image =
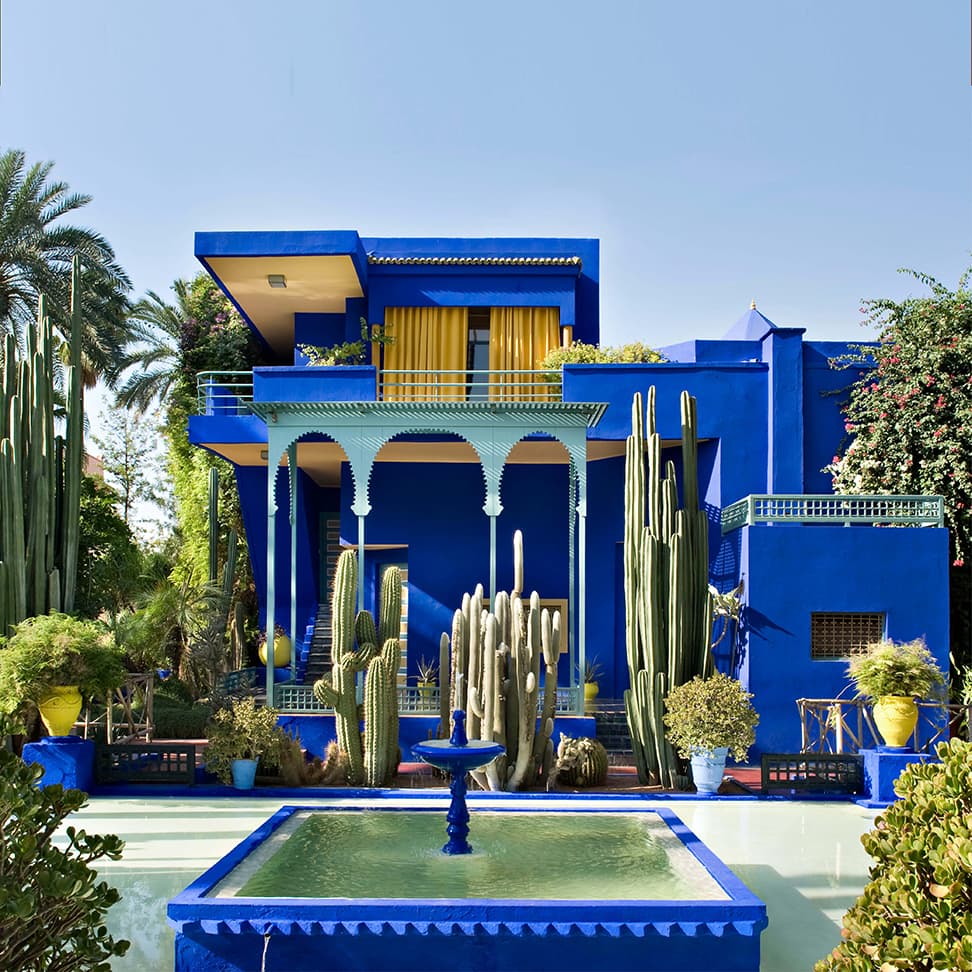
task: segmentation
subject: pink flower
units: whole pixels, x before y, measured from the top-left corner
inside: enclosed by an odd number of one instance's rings
[[[964,566],[964,560],[962,559],[957,559],[953,561],[953,566],[960,567]]]

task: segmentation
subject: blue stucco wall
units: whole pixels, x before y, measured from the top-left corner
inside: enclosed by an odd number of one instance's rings
[[[810,617],[812,612],[886,612],[887,636],[897,641],[923,636],[941,665],[947,670],[949,625],[948,611],[947,534],[946,529],[759,525],[741,529],[741,571],[745,586],[739,676],[753,693],[760,720],[753,760],[762,752],[799,752],[800,728],[795,700],[801,697],[832,698],[846,688],[847,662],[810,659]]]

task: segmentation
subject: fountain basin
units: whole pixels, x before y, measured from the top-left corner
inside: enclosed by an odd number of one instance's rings
[[[298,834],[308,823],[309,808],[285,807],[168,904],[168,919],[176,931],[175,969],[259,970],[265,958],[265,969],[485,969],[529,967],[539,969],[759,969],[759,934],[766,925],[766,908],[668,809],[574,810],[563,815],[536,809],[536,801],[524,801],[534,812],[476,811],[477,853],[460,859],[441,856],[433,839],[423,864],[426,836],[416,833],[416,819],[433,834],[441,827],[441,811],[378,810],[379,833],[369,833],[361,816],[362,843],[375,849],[379,874],[372,892],[338,886],[337,896],[308,897],[295,893],[293,863],[277,861],[286,883],[269,894],[253,895],[252,883],[293,838],[295,859],[313,856],[307,848],[320,844],[320,856],[332,856],[337,870],[363,867],[349,844],[348,834],[358,828],[357,808],[314,810],[315,828],[335,817],[337,830],[331,839],[312,832],[312,844],[301,846]],[[495,860],[486,818],[495,818],[505,842],[515,817],[543,836],[557,817],[584,818],[587,837],[550,836],[549,857],[573,856],[587,844],[600,861],[630,857],[628,871],[643,871],[639,854],[655,859],[662,844],[689,863],[692,885],[684,894],[679,878],[650,899],[640,887],[628,887],[629,874],[601,875],[600,897],[592,900],[592,881],[556,881],[546,889],[538,879],[548,862],[510,846],[505,859]],[[403,882],[416,892],[403,895],[390,878],[398,867],[415,867],[382,844],[382,832],[401,831],[420,871],[433,862],[453,868],[451,883],[438,894],[435,876],[426,888],[407,874]],[[502,892],[472,880],[475,869],[497,871]],[[515,877],[516,859],[526,859],[529,877]],[[645,832],[645,840],[631,840],[632,827]],[[617,852],[631,845],[631,854]]]

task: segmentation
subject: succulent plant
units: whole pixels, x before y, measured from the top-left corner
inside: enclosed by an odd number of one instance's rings
[[[861,838],[864,848],[874,859],[870,880],[859,899],[844,916],[840,944],[814,967],[817,972],[865,972],[869,970],[972,970],[972,840],[967,823],[972,815],[972,743],[955,738],[937,747],[938,762],[910,764],[894,784],[899,799],[875,820],[875,828]]]
[[[608,756],[604,747],[598,740],[587,737],[574,738],[561,734],[557,749],[556,774],[557,780],[569,786],[582,787],[600,786],[606,781],[608,770]]]

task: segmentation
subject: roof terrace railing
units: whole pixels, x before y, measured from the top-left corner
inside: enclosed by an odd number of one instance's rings
[[[241,415],[249,413],[249,404],[253,399],[253,371],[205,371],[197,373],[197,404],[198,414],[207,415]]]
[[[561,398],[561,375],[556,372],[533,370],[443,370],[433,371],[385,369],[380,374],[380,395],[384,401],[465,402],[559,402]]]
[[[758,523],[797,523],[815,525],[868,525],[891,524],[915,526],[944,526],[944,504],[941,496],[897,495],[767,494],[761,495],[753,494],[724,508],[721,517],[721,531],[725,534],[741,527]]]
[[[452,370],[429,371],[407,370],[384,370],[379,373],[379,399],[386,401],[448,402],[561,402],[561,386],[560,373],[534,370]],[[249,413],[249,405],[253,400],[253,373],[246,371],[205,371],[197,374],[197,408],[200,415],[242,415]],[[309,372],[326,366],[307,366]]]

